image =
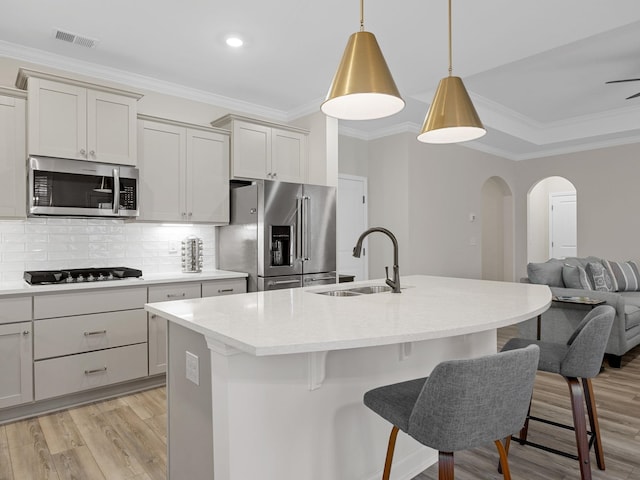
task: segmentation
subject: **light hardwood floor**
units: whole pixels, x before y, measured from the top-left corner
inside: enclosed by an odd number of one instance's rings
[[[166,480],[166,395],[164,387],[10,424],[0,426],[0,480],[100,480],[105,479]],[[640,480],[640,347],[624,357],[622,370],[606,368],[593,382],[599,415],[607,469],[599,472],[592,453],[593,480]],[[540,480],[560,480],[579,479],[578,462],[512,442],[509,458],[513,479]],[[571,422],[568,388],[560,376],[538,373],[531,413],[565,423]],[[502,479],[496,470],[497,454],[493,445],[456,454],[456,480]],[[531,422],[529,439],[571,451],[575,450],[573,433]],[[437,480],[437,466],[434,465],[413,480]],[[498,331],[500,345],[516,333],[514,327]]]

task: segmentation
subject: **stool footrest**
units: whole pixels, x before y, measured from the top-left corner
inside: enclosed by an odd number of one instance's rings
[[[526,440],[523,440],[518,437],[512,437],[512,439],[517,441],[523,445],[528,445],[545,451],[563,456],[575,460],[579,460],[578,456],[564,451]],[[528,420],[532,420],[547,424],[575,432],[575,427],[539,417],[533,416],[527,416]],[[588,445],[590,451],[595,441],[595,437],[591,431],[586,431],[588,438],[589,436]]]

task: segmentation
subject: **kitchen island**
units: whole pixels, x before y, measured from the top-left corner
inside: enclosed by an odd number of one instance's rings
[[[233,296],[146,304],[146,309],[169,320],[168,417],[169,478],[232,480],[343,479],[366,480],[380,478],[390,426],[362,405],[362,394],[373,387],[428,375],[436,364],[446,359],[476,356],[496,352],[496,329],[532,318],[547,310],[552,296],[547,286],[426,276],[402,277],[402,292],[347,296],[330,296],[317,293],[332,289],[346,289],[384,282],[380,281],[242,294]],[[436,461],[437,454],[402,434],[398,439],[392,478],[410,479]]]

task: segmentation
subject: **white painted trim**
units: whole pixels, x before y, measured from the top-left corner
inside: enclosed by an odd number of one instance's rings
[[[363,176],[354,175],[339,173],[338,178],[338,186],[340,179],[362,182],[364,187],[365,195],[365,203],[366,207],[364,210],[364,216],[365,230],[369,228],[368,215],[369,196],[368,189],[368,178]],[[364,278],[367,279],[369,278],[369,263],[368,256],[363,263],[364,265]],[[368,237],[363,242],[364,256],[367,256],[368,244]],[[338,195],[340,194],[338,190]],[[340,267],[338,264],[338,269]]]

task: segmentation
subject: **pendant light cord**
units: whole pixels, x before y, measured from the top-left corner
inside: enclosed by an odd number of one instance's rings
[[[360,30],[361,32],[364,31],[364,0],[360,0]]]
[[[448,3],[448,13],[449,21],[448,25],[449,33],[449,67],[448,72],[449,70],[449,76],[452,76],[452,19],[451,21],[452,13],[452,9],[451,5],[453,0],[449,0]]]

